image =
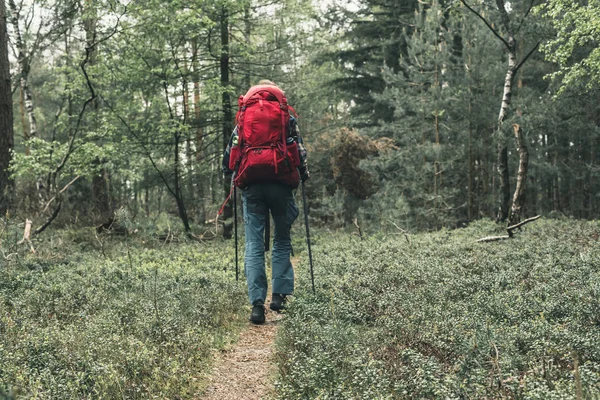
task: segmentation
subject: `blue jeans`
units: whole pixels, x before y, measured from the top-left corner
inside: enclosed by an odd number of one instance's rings
[[[247,282],[249,299],[251,304],[265,301],[268,286],[265,265],[264,237],[265,221],[270,210],[274,223],[274,236],[272,254],[272,293],[278,293],[284,295],[292,295],[294,288],[294,271],[290,260],[291,246],[290,227],[298,216],[299,212],[293,196],[292,189],[288,186],[276,183],[262,183],[252,185],[242,190],[245,233],[245,253],[244,266]]]

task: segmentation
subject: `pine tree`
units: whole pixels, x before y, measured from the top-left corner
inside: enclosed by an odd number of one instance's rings
[[[334,26],[342,24],[342,29],[347,29],[347,33],[343,35],[338,46],[339,50],[331,52],[325,59],[335,61],[344,75],[332,82],[344,95],[345,101],[353,104],[352,113],[356,125],[363,126],[375,125],[382,121],[390,121],[393,117],[393,110],[384,103],[374,103],[370,93],[382,93],[386,85],[382,70],[385,66],[395,73],[401,72],[400,58],[407,55],[406,31],[410,34],[413,18],[413,13],[418,4],[418,0],[407,0],[400,3],[396,0],[364,0],[359,11],[355,13],[337,9],[330,10],[328,17]],[[351,21],[349,26],[343,26],[347,20]]]

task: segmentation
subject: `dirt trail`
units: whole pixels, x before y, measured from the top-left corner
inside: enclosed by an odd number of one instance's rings
[[[266,308],[266,321],[264,325],[255,325],[248,322],[248,327],[242,331],[237,342],[217,355],[214,368],[209,378],[208,387],[201,399],[214,400],[252,400],[269,399],[274,397],[274,386],[275,366],[273,361],[274,351],[274,343],[276,336],[279,322],[285,317],[281,314],[268,309],[271,299],[269,295],[265,302]],[[299,255],[291,258],[294,270],[300,260]]]
[[[202,398],[212,400],[250,400],[267,399],[273,397],[275,368],[272,361],[274,342],[276,335],[278,322],[282,319],[283,315],[267,310],[265,325],[255,325],[251,324],[241,333],[238,342],[216,356],[214,369],[209,379],[209,386]],[[268,298],[266,304],[271,303]]]

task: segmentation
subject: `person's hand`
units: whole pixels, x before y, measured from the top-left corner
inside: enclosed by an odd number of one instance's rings
[[[301,172],[301,179],[303,183],[310,178],[310,174],[307,167],[302,171]]]

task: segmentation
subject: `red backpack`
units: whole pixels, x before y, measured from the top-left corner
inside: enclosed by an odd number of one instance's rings
[[[297,144],[287,142],[290,117],[289,110],[293,110],[287,103],[287,99],[281,90],[275,86],[267,85],[259,85],[251,88],[244,96],[240,96],[238,103],[239,109],[236,117],[238,132],[238,141],[237,146],[232,146],[229,163],[229,168],[237,172],[234,183],[239,187],[244,187],[254,183],[280,182],[295,188],[299,185],[299,172],[300,160]]]

